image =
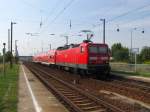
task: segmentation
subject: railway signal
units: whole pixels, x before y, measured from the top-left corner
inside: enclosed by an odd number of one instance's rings
[[[119,32],[120,30],[119,25],[117,25],[117,30],[115,31]]]
[[[117,28],[117,32],[121,31],[119,30],[121,29]]]
[[[143,30],[140,32],[144,34],[145,32],[143,27]]]

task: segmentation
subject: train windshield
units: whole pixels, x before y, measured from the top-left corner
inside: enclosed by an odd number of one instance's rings
[[[102,54],[106,54],[108,52],[108,48],[105,46],[89,46],[89,53],[100,54],[98,53]]]

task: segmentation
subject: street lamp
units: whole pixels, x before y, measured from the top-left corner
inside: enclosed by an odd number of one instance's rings
[[[103,22],[103,42],[105,45],[105,19],[101,19],[99,20]]]
[[[11,69],[13,66],[12,57],[13,59],[12,48],[13,36],[13,25],[18,23],[14,22],[11,22],[11,56],[10,65]]]

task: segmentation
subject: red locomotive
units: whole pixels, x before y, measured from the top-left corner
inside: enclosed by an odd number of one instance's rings
[[[74,44],[66,45],[62,47],[59,47],[55,50],[49,50],[48,52],[37,55],[33,57],[33,61],[35,62],[39,62],[44,64],[53,65],[58,66],[56,67],[63,68],[69,70],[76,70],[83,74],[90,73],[95,73],[101,75],[98,73],[104,73],[102,74],[108,75],[110,71],[109,61],[110,57],[109,53],[108,46],[107,44],[103,44],[93,43],[89,41],[84,41],[83,43],[79,44]]]

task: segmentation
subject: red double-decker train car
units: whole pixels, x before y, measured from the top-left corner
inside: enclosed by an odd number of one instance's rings
[[[35,62],[39,62],[44,64],[53,65],[58,66],[56,67],[63,68],[69,70],[75,70],[83,74],[90,73],[94,73],[98,75],[105,74],[105,75],[109,75],[110,69],[109,61],[110,57],[109,53],[108,46],[107,44],[102,44],[94,43],[87,41],[82,42],[84,43],[78,44],[74,44],[66,45],[62,47],[59,47],[55,50],[49,50],[48,52],[37,55],[33,57],[33,61]]]
[[[55,59],[56,55],[56,50],[49,50],[49,51],[42,53],[40,53],[34,56],[32,60],[34,61],[32,62],[38,63],[50,65],[55,65],[56,63],[56,57]]]

